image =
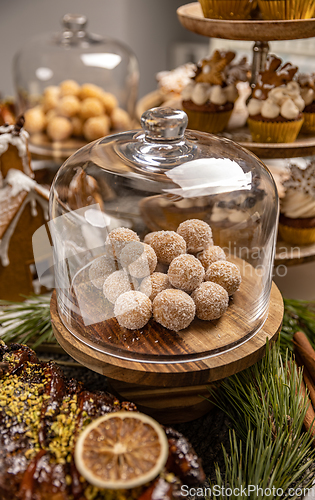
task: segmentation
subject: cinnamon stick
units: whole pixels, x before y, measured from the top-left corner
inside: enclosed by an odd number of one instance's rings
[[[302,361],[304,366],[306,367],[313,382],[315,385],[315,352],[312,346],[306,336],[303,332],[296,332],[293,337],[293,341],[295,350],[300,357]]]
[[[309,396],[312,403],[313,407],[315,407],[315,387],[313,383],[307,368],[303,365],[301,358],[298,353],[295,354],[297,363],[303,370],[303,378],[305,385],[308,390]]]
[[[301,379],[300,393],[302,397],[307,403],[307,408],[304,419],[303,423],[305,428],[307,432],[310,430],[310,435],[311,435],[313,439],[312,443],[314,447],[315,445],[315,413],[309,397],[304,383]],[[299,372],[300,368],[296,362],[294,362]],[[291,368],[289,363],[288,368],[291,372]]]

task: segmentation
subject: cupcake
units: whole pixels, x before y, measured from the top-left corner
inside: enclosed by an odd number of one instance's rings
[[[198,0],[201,5],[204,17],[214,19],[232,19],[236,20],[249,19],[250,17],[250,12],[254,9],[256,4],[256,0]]]
[[[313,17],[315,10],[315,0],[258,0],[258,5],[264,19],[270,20],[274,19],[281,20],[306,19],[309,19]]]
[[[252,137],[253,141],[263,143],[285,143],[294,142],[302,126],[304,118],[302,112],[305,105],[304,101],[301,96],[301,90],[299,84],[293,78],[298,68],[288,63],[282,65],[281,59],[273,55],[268,55],[264,71],[260,72],[257,79],[257,83],[247,107],[249,116],[247,121]]]
[[[285,195],[281,202],[280,210],[279,233],[282,239],[290,244],[305,245],[315,243],[315,162],[308,165],[304,170],[295,165],[291,165],[290,170],[290,178],[283,182],[286,189]]]
[[[298,82],[301,88],[301,95],[304,101],[305,105],[303,112],[304,120],[301,131],[304,133],[315,133],[315,74],[299,74],[298,77]]]
[[[184,110],[188,116],[188,127],[193,129],[211,133],[217,133],[223,131],[227,125],[233,109],[236,100],[238,96],[236,85],[238,81],[247,81],[247,76],[248,68],[245,57],[239,63],[231,64],[236,54],[233,52],[225,52],[216,50],[210,59],[203,59],[197,66],[195,74],[189,83],[182,91],[182,105]]]

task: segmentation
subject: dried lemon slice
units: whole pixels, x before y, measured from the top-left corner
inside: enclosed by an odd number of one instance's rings
[[[107,414],[95,420],[87,426],[78,438],[75,449],[75,461],[78,471],[89,482],[99,488],[114,489],[129,489],[146,483],[153,479],[159,474],[166,462],[169,449],[166,435],[162,427],[152,418],[142,413],[125,411]]]

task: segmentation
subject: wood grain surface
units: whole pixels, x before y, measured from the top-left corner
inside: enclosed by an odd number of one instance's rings
[[[177,13],[180,23],[187,29],[195,33],[208,37],[213,37],[234,40],[257,41],[286,40],[307,38],[315,36],[315,19],[289,20],[231,20],[209,19],[204,17],[199,2],[194,2],[182,6],[177,9]]]

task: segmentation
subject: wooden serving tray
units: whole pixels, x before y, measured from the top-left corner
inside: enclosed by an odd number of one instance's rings
[[[177,13],[179,20],[184,27],[193,32],[204,36],[211,37],[234,40],[255,41],[263,41],[300,39],[313,37],[315,30],[315,19],[289,20],[258,20],[254,19],[246,20],[225,20],[205,18],[199,2],[194,2],[182,6],[177,9]]]
[[[154,342],[154,338],[162,341],[164,333],[166,343],[173,338],[175,351],[187,346],[187,341],[183,342],[178,335],[165,329],[151,326],[151,349],[156,351],[157,357],[150,361],[133,361],[117,355],[110,355],[99,349],[93,347],[83,340],[83,324],[72,325],[73,333],[68,330],[61,321],[57,307],[56,292],[52,296],[51,307],[52,327],[57,340],[63,349],[78,362],[94,371],[101,373],[113,380],[112,387],[126,399],[130,399],[137,403],[139,399],[140,407],[162,421],[167,414],[168,422],[187,421],[202,415],[209,410],[209,402],[205,403],[204,396],[208,394],[207,385],[234,374],[252,365],[264,356],[267,338],[270,342],[275,340],[281,327],[283,315],[283,299],[274,282],[272,286],[268,316],[265,322],[256,334],[244,340],[242,344],[224,351],[207,357],[202,357],[189,361],[182,360],[175,352],[173,358],[159,362],[158,348]],[[240,316],[225,322],[225,331],[217,324],[221,321],[203,322],[204,328],[201,333],[197,328],[190,332],[189,348],[192,352],[195,346],[197,350],[206,337],[216,335],[216,339],[220,342],[220,335],[225,335],[225,339],[235,340],[237,326],[239,335],[242,328],[242,321]],[[108,322],[112,333],[121,339],[122,345],[126,340],[126,331],[120,328],[114,318]],[[247,294],[246,299],[250,309],[251,299]],[[84,328],[88,330],[96,325],[92,325]],[[187,329],[181,332],[183,338]],[[99,334],[95,328],[95,336]],[[185,407],[185,416],[182,414]],[[131,336],[135,333],[129,331]]]

